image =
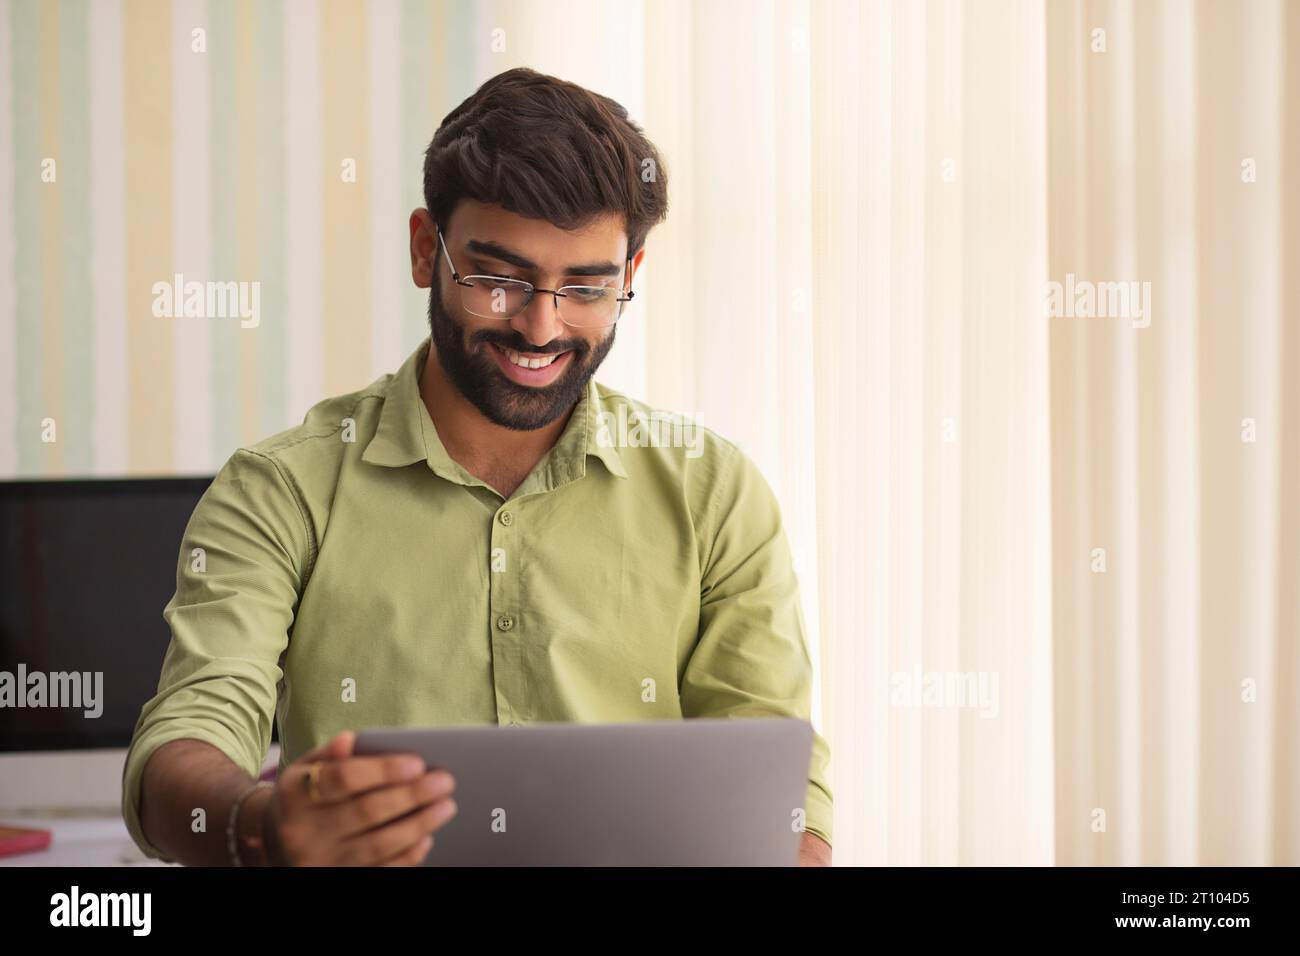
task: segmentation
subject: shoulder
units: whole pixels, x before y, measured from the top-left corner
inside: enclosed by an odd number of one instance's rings
[[[597,404],[593,424],[597,442],[615,447],[624,459],[650,467],[672,471],[684,479],[707,484],[744,457],[738,445],[705,424],[699,415],[654,406],[601,383],[596,383]]]
[[[287,484],[308,501],[331,500],[340,474],[352,459],[358,459],[375,433],[393,375],[385,374],[364,389],[323,399],[310,409],[301,424],[240,449],[239,454],[260,458],[276,470]]]
[[[649,404],[598,382],[594,427],[597,442],[615,447],[628,474],[682,497],[699,525],[716,527],[736,505],[767,505],[773,501],[770,488],[757,465],[738,443],[703,423],[699,414],[689,415]]]
[[[259,510],[274,509],[295,515],[313,537],[323,528],[343,470],[350,459],[361,454],[375,430],[391,376],[386,374],[364,389],[321,400],[309,410],[301,424],[235,450],[217,475],[214,487],[233,483],[241,501]]]
[[[310,409],[301,424],[239,449],[246,453],[271,460],[291,471],[300,466],[317,464],[322,460],[340,459],[347,450],[344,445],[361,444],[363,438],[375,430],[392,375],[386,374],[364,389],[324,399]]]

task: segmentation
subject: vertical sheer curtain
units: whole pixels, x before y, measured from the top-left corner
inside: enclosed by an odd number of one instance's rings
[[[845,3],[647,3],[642,20],[643,119],[669,159],[674,211],[652,241],[634,381],[656,402],[697,413],[756,457],[783,501],[821,671],[817,716],[834,747],[837,860],[846,863],[1300,863],[1297,821],[1300,420],[1296,186],[1300,9],[1293,4],[996,2]],[[1046,318],[1044,287],[1068,273],[1093,281],[1151,281],[1153,321]],[[1256,160],[1257,181],[1241,183],[1244,157]],[[1256,441],[1241,442],[1242,418],[1255,420]],[[1095,28],[1106,30],[1106,52],[1092,52]],[[1105,548],[1106,571],[1095,572],[1095,548]]]
[[[1046,256],[1044,14],[1041,5],[980,4],[978,18],[961,4],[647,4],[645,122],[668,154],[675,210],[653,241],[646,355],[648,389],[654,400],[693,410],[757,458],[783,501],[822,670],[819,722],[834,744],[837,860],[847,863],[1041,863],[1053,860],[1048,341],[1040,303]],[[906,706],[899,693],[927,675],[965,674],[997,691],[996,708]]]
[[[1149,328],[1111,319],[1053,319],[1051,344],[1057,745],[1058,859],[1077,864],[1300,864],[1300,512],[1300,189],[1300,5],[1262,0],[1248,3],[1048,4],[1050,277],[1150,281],[1153,295]],[[1107,811],[1107,832],[1093,833],[1088,822],[1098,807]],[[1097,28],[1106,29],[1106,52],[1092,52]],[[1093,570],[1093,549],[1105,549],[1106,571]]]

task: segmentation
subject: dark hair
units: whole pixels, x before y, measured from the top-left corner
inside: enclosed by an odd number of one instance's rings
[[[603,212],[621,213],[626,224],[629,258],[641,248],[651,228],[667,216],[667,176],[661,157],[620,103],[575,84],[525,68],[515,68],[492,77],[444,118],[425,154],[424,191],[426,206],[442,228],[462,198],[497,205],[521,216],[545,220],[562,229],[578,229]]]

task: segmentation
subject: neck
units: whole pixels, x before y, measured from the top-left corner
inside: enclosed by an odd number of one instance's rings
[[[481,466],[503,464],[530,468],[558,441],[572,413],[572,408],[546,426],[529,432],[509,429],[490,420],[460,392],[446,376],[436,356],[435,347],[431,341],[419,381],[420,395],[437,430],[439,437],[450,456],[473,473]]]

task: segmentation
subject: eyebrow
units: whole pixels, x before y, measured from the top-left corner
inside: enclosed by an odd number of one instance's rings
[[[527,258],[506,248],[495,242],[470,239],[466,245],[468,251],[511,264],[521,269],[538,270],[538,265]],[[606,261],[568,266],[562,274],[566,275],[597,276],[622,276],[624,266],[613,262]]]

